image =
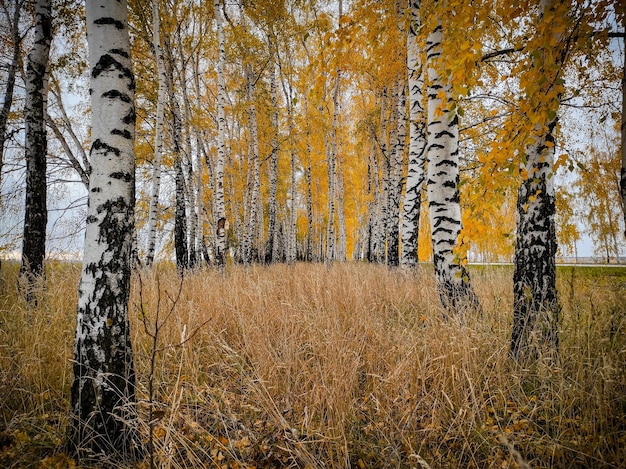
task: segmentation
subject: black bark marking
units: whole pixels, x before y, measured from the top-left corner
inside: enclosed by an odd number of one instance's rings
[[[110,177],[114,179],[120,179],[124,181],[125,182],[131,182],[133,178],[133,177],[130,173],[124,172],[115,172],[110,174]]]
[[[94,21],[94,24],[101,25],[111,25],[115,26],[117,30],[123,30],[124,28],[124,23],[120,21],[110,17],[104,17]]]
[[[447,130],[443,130],[442,132],[436,133],[434,138],[438,139],[443,137],[446,136],[451,137],[449,138],[454,138],[454,136],[451,132]]]
[[[121,56],[125,58],[130,58],[130,55],[125,51],[121,49],[113,49],[109,50],[110,53],[115,54]]]
[[[441,166],[446,165],[450,166],[454,168],[458,166],[457,162],[452,160],[447,159],[443,159],[435,164],[436,167],[440,167]]]
[[[94,215],[89,215],[86,219],[86,223],[88,224],[97,222],[98,220],[98,218]]]
[[[102,94],[102,96],[106,98],[117,99],[118,99],[126,103],[131,103],[132,101],[130,97],[128,95],[117,90],[110,90]]]
[[[109,54],[103,54],[99,59],[97,63],[92,70],[92,78],[97,78],[101,74],[110,69],[118,70],[122,76],[130,81],[133,91],[134,89],[134,78],[131,69],[125,66]]]
[[[441,223],[445,222],[456,225],[460,225],[461,224],[458,220],[445,216],[438,216],[437,215],[436,220],[434,227],[438,227]]]
[[[127,130],[125,130],[113,129],[111,132],[112,135],[119,135],[126,139],[132,139],[132,133]]]
[[[120,156],[121,152],[119,149],[109,145],[103,142],[99,139],[97,139],[93,142],[92,146],[91,151],[90,153],[94,151],[105,150],[105,154],[108,153],[113,153],[117,156]]]

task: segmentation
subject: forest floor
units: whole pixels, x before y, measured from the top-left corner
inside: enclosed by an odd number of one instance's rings
[[[142,435],[148,440],[149,378],[154,376],[153,428],[155,468],[267,468],[271,467],[332,468],[495,468],[518,467],[626,468],[626,268],[561,267],[557,275],[562,313],[558,362],[540,360],[524,368],[510,359],[508,353],[512,316],[512,267],[471,266],[472,280],[483,307],[482,317],[470,313],[462,320],[444,320],[430,266],[411,276],[376,265],[345,263],[329,267],[319,264],[260,266],[228,266],[224,276],[213,270],[192,271],[181,281],[174,269],[165,266],[133,274],[130,306]],[[16,289],[17,265],[5,262],[0,297],[0,468],[47,468],[80,467],[64,453],[68,421],[79,264],[50,263],[38,307],[29,307]],[[160,324],[155,353],[152,339],[155,323]],[[150,468],[149,459],[135,467]]]

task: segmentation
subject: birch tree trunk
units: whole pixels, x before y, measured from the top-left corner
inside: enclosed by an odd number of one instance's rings
[[[160,38],[160,23],[159,0],[152,0],[153,20],[153,36],[154,50],[157,67],[157,76],[158,84],[156,118],[155,123],[154,152],[152,184],[149,211],[148,226],[148,245],[146,263],[148,267],[152,266],[155,254],[156,236],[156,229],[158,214],[158,208],[161,174],[161,170],[163,150],[163,135],[164,113],[166,94],[166,75],[163,51]]]
[[[421,25],[420,10],[421,0],[409,0],[409,5],[411,18],[408,32],[407,49],[407,61],[409,73],[408,83],[409,89],[409,156],[406,188],[403,209],[402,238],[402,251],[401,264],[404,269],[414,269],[418,263],[418,241],[422,190],[425,178],[426,145],[425,114],[423,103],[424,73],[420,59],[420,53],[417,41],[417,33]]]
[[[20,284],[25,290],[25,295],[28,300],[34,300],[33,291],[39,277],[43,275],[46,239],[47,214],[47,190],[46,179],[47,137],[45,123],[47,92],[47,72],[52,32],[51,0],[36,0],[35,5],[35,27],[33,47],[28,56],[26,74],[25,128],[26,194],[22,257],[20,273]]]
[[[336,180],[337,218],[337,230],[338,232],[335,259],[342,262],[347,261],[347,238],[345,214],[344,204],[345,198],[343,164],[342,158],[338,157],[335,161],[336,165]]]
[[[184,127],[184,140],[185,144],[184,151],[185,158],[184,163],[186,174],[185,182],[186,194],[185,200],[186,202],[189,225],[188,236],[188,256],[190,268],[195,268],[198,263],[197,235],[198,231],[197,192],[196,178],[195,176],[198,171],[194,171],[194,166],[193,149],[191,137],[190,123],[191,119],[191,106],[187,89],[187,65],[188,61],[181,57],[181,66],[179,70],[179,81],[181,84],[181,90],[183,101]],[[184,49],[180,31],[177,31],[176,37],[178,48],[181,54]]]
[[[92,143],[90,155],[92,165],[83,267],[80,285],[74,355],[74,378],[71,391],[72,420],[70,442],[73,452],[80,460],[104,457],[128,461],[140,455],[136,433],[135,378],[128,311],[131,252],[134,222],[135,173],[134,138],[135,132],[134,79],[131,67],[129,36],[127,25],[127,3],[123,0],[86,1],[89,62],[91,71]]]
[[[246,93],[248,101],[248,123],[250,136],[248,161],[249,171],[249,183],[246,215],[243,260],[246,263],[250,263],[258,254],[259,226],[260,177],[259,156],[258,129],[256,107],[254,101],[255,77],[251,67],[248,63],[245,68],[246,80]]]
[[[372,141],[372,147],[369,158],[368,171],[368,194],[371,198],[369,205],[368,231],[367,236],[368,240],[367,247],[367,261],[372,262],[380,262],[379,253],[379,244],[380,208],[380,193],[379,168],[377,156],[377,150],[376,143]]]
[[[329,150],[327,153],[328,177],[328,218],[326,242],[326,253],[325,258],[326,262],[331,262],[336,259],[336,233],[335,222],[337,187],[337,165],[339,118],[340,106],[339,100],[341,80],[341,69],[339,57],[337,60],[337,64],[335,81],[332,98],[333,102],[333,111],[330,135]],[[338,1],[338,13],[339,31],[341,28],[341,18],[343,15],[343,5],[342,0]],[[341,50],[339,47],[336,54],[341,55]]]
[[[478,300],[471,286],[465,258],[458,250],[459,235],[462,229],[459,191],[458,144],[458,118],[451,92],[451,85],[447,77],[442,76],[440,59],[442,51],[443,29],[440,23],[429,35],[427,42],[427,67],[429,82],[427,90],[428,100],[427,141],[428,161],[427,182],[434,265],[438,292],[444,309],[450,312],[460,312],[467,307],[479,308]]]
[[[311,139],[311,131],[309,117],[309,111],[308,92],[305,96],[305,125],[306,129],[305,133],[306,139],[306,153],[307,157],[305,170],[306,192],[306,208],[308,227],[306,245],[306,262],[312,262],[314,257],[313,248],[313,208],[312,185],[312,171],[311,162],[312,158]]]
[[[270,94],[272,110],[271,115],[272,133],[270,163],[268,171],[269,185],[268,218],[268,235],[266,256],[268,256],[266,260],[271,263],[279,262],[280,258],[278,236],[277,215],[277,188],[278,166],[278,101],[277,86],[276,82],[277,76],[276,70],[277,66],[275,62],[271,64],[270,79]]]
[[[620,194],[622,198],[622,211],[624,214],[624,237],[626,237],[626,51],[624,54],[624,66],[622,69],[622,113],[621,134],[622,146],[621,150],[622,162],[622,167],[620,173]],[[622,29],[626,30],[626,18],[623,19]],[[624,47],[626,50],[626,34],[624,37]]]
[[[286,261],[291,264],[295,262],[297,257],[297,171],[297,167],[295,143],[293,137],[294,130],[293,115],[293,111],[290,97],[288,97],[289,101],[288,108],[289,132],[291,144],[290,147],[290,166],[291,170],[289,198],[290,199],[289,216],[289,225],[287,231],[287,246]]]
[[[388,257],[387,264],[392,267],[397,267],[399,264],[399,234],[400,212],[402,188],[402,179],[406,133],[406,89],[402,78],[398,80],[396,91],[396,125],[393,158],[391,162],[390,169],[389,201],[388,208]]]
[[[215,248],[215,252],[216,264],[221,271],[225,268],[226,254],[226,236],[225,229],[220,230],[219,226],[221,219],[225,228],[226,224],[226,218],[224,194],[224,171],[226,154],[225,143],[226,122],[225,118],[226,96],[226,91],[224,71],[226,58],[224,32],[223,31],[223,21],[220,0],[214,0],[214,11],[216,22],[218,36],[219,54],[217,66],[218,86],[217,106],[218,108],[217,143],[217,160],[214,173],[215,177],[214,187],[215,191],[214,198],[214,219],[217,220],[218,226],[216,231]]]
[[[534,358],[539,351],[549,352],[558,350],[558,318],[560,310],[557,298],[556,285],[556,257],[555,200],[553,178],[554,139],[552,133],[556,123],[556,119],[548,124],[548,134],[535,136],[532,143],[527,147],[525,169],[531,177],[527,177],[522,183],[518,191],[517,212],[517,234],[515,250],[513,326],[511,344],[511,354],[517,359]]]
[[[388,102],[387,89],[385,86],[382,91],[381,102],[381,107],[380,148],[382,158],[381,165],[382,179],[380,205],[379,250],[380,252],[379,256],[380,262],[387,262],[388,256],[388,242],[389,210],[389,194],[391,182],[391,157],[388,150],[388,135],[387,128],[388,124],[387,117],[387,106]]]
[[[165,44],[165,51],[167,55],[166,66],[166,82],[172,120],[171,125],[172,145],[175,175],[175,204],[174,237],[175,250],[177,269],[182,270],[189,268],[189,254],[187,240],[187,227],[185,187],[185,178],[183,166],[182,149],[182,129],[181,110],[174,89],[174,58],[172,54],[170,45],[166,39]]]
[[[557,25],[542,19],[546,12],[555,8],[560,3],[550,0],[541,0],[540,5],[540,15],[539,26],[548,31],[557,47],[545,46],[533,52],[531,65],[528,71],[531,80],[540,83],[538,91],[529,92],[525,99],[535,107],[534,112],[542,113],[545,121],[536,123],[532,130],[525,151],[525,162],[521,164],[522,182],[519,188],[517,206],[517,233],[515,250],[513,326],[510,351],[512,356],[523,361],[535,359],[541,354],[546,354],[549,358],[558,351],[558,325],[560,310],[556,288],[556,260],[555,197],[553,177],[553,168],[555,145],[553,133],[556,126],[560,95],[549,97],[554,91],[552,83],[559,77],[565,58],[567,46],[561,43],[561,34],[552,32]],[[568,21],[561,15],[549,14],[559,21]]]

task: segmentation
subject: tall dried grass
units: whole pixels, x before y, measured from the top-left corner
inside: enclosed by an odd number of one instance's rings
[[[624,279],[563,274],[559,282],[563,307],[559,364],[540,361],[525,369],[510,360],[508,352],[512,304],[510,268],[482,268],[473,273],[474,284],[484,309],[483,316],[444,321],[429,267],[414,275],[363,264],[228,267],[225,275],[209,270],[190,273],[182,281],[168,268],[137,273],[132,284],[131,307],[143,433],[148,437],[148,383],[151,370],[155,382],[153,409],[154,458],[159,467],[509,467],[622,467],[626,466],[626,291]],[[5,268],[6,288],[0,303],[0,467],[56,467],[70,462],[62,452],[67,420],[78,267],[59,264],[50,270],[40,306],[31,311],[13,288],[16,269]],[[151,332],[158,314],[160,323],[155,366],[151,369],[154,343],[144,329],[142,313]]]

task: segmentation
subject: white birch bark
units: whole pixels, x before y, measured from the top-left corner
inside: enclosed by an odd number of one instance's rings
[[[135,378],[128,312],[131,255],[134,221],[134,203],[135,159],[133,146],[135,133],[134,80],[131,65],[126,0],[95,0],[86,2],[90,70],[91,74],[92,142],[90,153],[92,172],[90,176],[89,201],[82,275],[80,283],[74,357],[74,379],[71,392],[73,419],[70,438],[73,451],[79,459],[86,456],[133,459],[139,443],[133,430],[136,417],[135,398]]]
[[[336,231],[335,224],[337,188],[337,163],[339,120],[340,104],[339,99],[341,83],[341,71],[340,61],[338,58],[335,73],[335,80],[332,97],[333,105],[333,111],[330,135],[330,140],[327,152],[328,182],[328,219],[326,239],[326,249],[325,262],[331,262],[336,259]],[[338,14],[339,28],[341,28],[341,18],[343,15],[343,5],[342,0],[338,1]],[[341,55],[341,48],[338,48],[337,55]]]
[[[407,38],[407,54],[409,98],[409,156],[406,187],[403,209],[402,236],[402,251],[401,264],[404,269],[411,269],[416,267],[418,263],[418,240],[422,190],[425,178],[426,144],[427,144],[425,128],[425,112],[423,104],[424,73],[420,58],[420,53],[417,40],[417,33],[421,24],[420,12],[421,0],[409,0],[409,5],[411,18]]]
[[[291,264],[295,262],[297,257],[297,228],[296,224],[297,220],[297,167],[296,152],[294,138],[294,132],[293,111],[291,103],[291,97],[287,95],[288,103],[288,114],[290,142],[290,181],[289,198],[290,202],[289,213],[289,222],[287,230],[287,244],[286,261]]]
[[[217,220],[216,238],[215,243],[216,249],[215,256],[217,267],[224,270],[226,257],[226,218],[224,194],[224,171],[226,154],[225,143],[226,122],[225,118],[226,96],[226,91],[224,70],[226,58],[225,43],[223,27],[223,21],[220,0],[214,0],[214,11],[218,35],[219,53],[217,66],[218,84],[218,90],[217,103],[218,111],[217,134],[217,159],[215,167],[214,198],[214,219]],[[223,219],[222,226],[224,227],[220,228],[220,223]]]
[[[517,231],[515,251],[513,324],[510,351],[513,358],[525,360],[537,358],[538,353],[552,354],[558,352],[558,323],[560,310],[556,288],[556,254],[557,250],[555,220],[555,192],[553,178],[553,170],[555,143],[553,132],[557,123],[558,104],[554,104],[553,116],[535,125],[525,150],[525,159],[520,168],[524,178],[518,190],[517,213]],[[562,67],[566,53],[563,45],[555,51],[536,50],[530,72],[545,78],[550,69]],[[541,0],[540,5],[540,18],[556,4],[551,0]],[[555,35],[555,44],[561,43],[561,33]],[[558,57],[549,63],[547,57]]]
[[[338,157],[335,161],[336,165],[336,181],[337,231],[337,242],[335,259],[342,262],[347,260],[347,238],[345,214],[344,204],[345,200],[344,177],[343,170],[343,159]]]
[[[148,243],[146,260],[146,264],[149,268],[153,264],[155,253],[159,197],[161,176],[163,149],[163,137],[164,113],[166,94],[166,73],[162,46],[160,36],[160,23],[159,0],[152,0],[153,26],[153,44],[157,68],[157,78],[158,82],[157,101],[155,124],[153,168],[148,222],[147,226],[148,234]]]
[[[399,234],[400,212],[402,188],[402,178],[406,141],[406,88],[404,83],[404,79],[400,78],[397,83],[396,88],[396,107],[395,114],[396,118],[394,136],[394,146],[390,168],[390,174],[388,212],[388,225],[387,229],[388,237],[388,254],[387,265],[394,267],[399,266]]]
[[[177,97],[174,88],[174,70],[175,64],[170,45],[165,37],[164,50],[167,56],[165,61],[166,69],[166,82],[172,119],[171,126],[172,148],[175,173],[175,206],[174,229],[174,240],[177,269],[182,270],[189,268],[189,255],[187,239],[187,225],[185,187],[185,178],[183,166],[182,149],[182,125],[181,112]]]
[[[626,52],[624,52],[624,65],[622,69],[622,112],[621,135],[622,147],[621,149],[622,165],[620,172],[620,191],[622,207],[622,211],[624,214],[624,237],[626,237]],[[625,17],[622,26],[622,30],[626,30],[626,19]],[[624,46],[626,46],[626,36],[624,39]]]
[[[465,259],[456,251],[462,226],[458,184],[459,180],[458,155],[458,117],[452,101],[451,86],[447,77],[442,74],[440,60],[442,49],[441,44],[444,38],[443,29],[440,23],[429,35],[427,42],[427,70],[429,81],[427,92],[428,97],[427,144],[428,159],[427,182],[434,264],[437,287],[442,304],[447,311],[458,312],[467,307],[478,308],[478,300],[470,284],[469,273],[465,266]]]
[[[381,122],[380,149],[382,157],[382,169],[381,167],[382,176],[380,210],[380,227],[379,229],[380,261],[386,263],[388,258],[388,248],[389,206],[389,196],[391,181],[391,156],[388,150],[390,146],[388,132],[387,107],[388,101],[387,88],[385,87],[382,92],[381,103]]]
[[[50,0],[37,0],[34,5],[35,25],[33,45],[27,59],[26,78],[26,98],[24,110],[25,128],[26,189],[25,200],[25,212],[23,236],[22,261],[20,271],[20,285],[24,288],[27,299],[34,300],[33,291],[38,278],[44,273],[47,217],[47,186],[46,182],[47,138],[45,123],[47,92],[47,72],[52,34],[52,17]]]
[[[266,256],[270,256],[266,260],[272,263],[279,262],[280,258],[278,226],[277,223],[277,193],[278,159],[278,97],[276,81],[277,77],[277,64],[273,61],[270,72],[270,97],[272,105],[271,118],[272,129],[271,152],[268,171],[269,187],[268,214],[268,246]]]
[[[548,123],[549,133],[532,137],[533,142],[527,146],[525,169],[530,176],[523,181],[518,191],[517,214],[517,233],[515,253],[514,286],[514,311],[511,352],[515,358],[530,357],[540,349],[544,352],[558,349],[558,322],[559,308],[556,289],[556,257],[555,198],[553,178],[553,167],[554,151],[552,131],[556,124],[556,119]]]
[[[258,254],[259,226],[260,179],[259,155],[258,128],[256,108],[254,101],[255,79],[252,68],[249,64],[245,66],[246,80],[246,94],[248,102],[249,150],[248,156],[249,176],[248,198],[246,202],[246,214],[243,257],[244,263],[250,263]]]

